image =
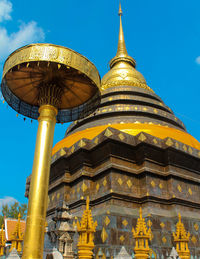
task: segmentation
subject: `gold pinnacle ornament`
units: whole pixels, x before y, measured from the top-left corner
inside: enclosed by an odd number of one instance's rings
[[[4,248],[6,243],[5,238],[4,224],[3,224],[1,229],[0,232],[0,256],[3,256],[4,254]]]
[[[132,229],[133,235],[133,236],[135,239],[135,246],[134,250],[136,259],[147,259],[149,256],[150,251],[149,244],[150,239],[151,241],[152,235],[151,228],[147,229],[146,222],[145,224],[145,220],[142,216],[142,208],[140,208],[140,215],[138,219],[137,220],[137,224],[135,230],[134,228]]]
[[[188,247],[188,245],[190,238],[190,233],[188,232],[186,232],[184,225],[181,220],[181,216],[179,212],[178,216],[179,220],[177,224],[176,225],[176,230],[175,234],[173,231],[174,242],[176,243],[176,250],[178,254],[181,259],[189,259],[190,257],[190,251]]]
[[[92,213],[90,209],[89,208],[89,197],[87,197],[86,204],[86,209],[84,210],[82,218],[80,224],[78,221],[77,224],[77,228],[79,235],[79,241],[77,246],[78,248],[78,255],[79,259],[91,259],[93,254],[92,249],[93,251],[94,245],[94,241],[93,243],[94,235],[94,234],[96,231],[97,222],[96,221],[94,222],[92,217]]]
[[[38,259],[43,257],[45,222],[47,206],[49,177],[54,130],[56,122],[61,123],[79,119],[89,114],[95,110],[99,102],[99,95],[100,79],[99,74],[96,68],[88,59],[72,50],[64,47],[50,44],[31,44],[17,50],[10,55],[4,64],[3,77],[1,87],[2,93],[5,99],[10,106],[19,113],[31,118],[39,121],[34,160],[33,165],[30,188],[28,210],[22,258]]]

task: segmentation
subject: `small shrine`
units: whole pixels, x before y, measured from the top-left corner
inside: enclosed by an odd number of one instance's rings
[[[145,220],[142,216],[142,208],[140,208],[140,215],[138,219],[137,220],[137,224],[135,230],[134,228],[132,229],[133,235],[133,236],[135,239],[135,249],[134,247],[135,257],[137,259],[147,259],[149,256],[150,251],[149,242],[151,240],[152,236],[151,228],[147,229],[146,222],[145,224]]]
[[[91,210],[89,208],[89,197],[87,197],[86,202],[86,208],[83,213],[80,223],[77,220],[77,230],[79,234],[79,239],[77,247],[78,247],[78,258],[81,259],[88,259],[92,258],[93,254],[92,249],[93,251],[94,245],[94,241],[93,243],[94,238],[94,234],[96,231],[97,224],[96,220],[94,223]]]
[[[22,252],[23,233],[21,229],[21,225],[20,222],[21,216],[19,212],[18,218],[17,225],[16,223],[15,229],[11,236],[11,246],[10,251],[11,251],[15,248],[19,254],[20,253]]]
[[[178,215],[179,219],[178,223],[176,225],[176,231],[177,232],[173,233],[174,241],[176,244],[176,250],[178,254],[181,259],[189,259],[190,257],[190,251],[188,247],[188,245],[190,238],[190,233],[188,232],[186,232],[183,222],[181,220],[181,214],[179,213]]]
[[[63,202],[61,206],[59,205],[56,209],[55,215],[52,220],[56,223],[52,231],[51,229],[51,236],[56,244],[58,251],[62,253],[64,259],[70,259],[74,258],[74,254],[72,246],[73,244],[73,236],[75,232],[75,227],[71,224],[70,223],[71,218],[72,220],[72,216],[69,212],[69,209],[64,202]]]

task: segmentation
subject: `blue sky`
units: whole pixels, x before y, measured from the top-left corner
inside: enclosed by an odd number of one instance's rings
[[[200,0],[172,0],[164,1],[156,0],[152,1],[148,0],[122,0],[124,34],[129,55],[135,58],[137,62],[137,69],[144,75],[148,84],[163,100],[185,124],[189,133],[200,141],[200,110],[199,106],[200,88],[200,20],[199,12],[200,8]],[[7,56],[17,48],[30,43],[41,42],[46,42],[66,46],[84,55],[94,63],[102,77],[108,70],[108,62],[116,54],[119,22],[118,13],[119,0],[89,0],[85,1],[79,0],[70,1],[66,0],[49,1],[45,0],[22,0],[18,1],[10,0],[0,0],[0,74],[2,74],[3,64]],[[23,120],[23,116],[16,117],[16,113],[1,100],[0,105],[1,124],[0,131],[1,140],[0,157],[1,186],[0,191],[0,205],[5,202],[17,200],[21,202],[27,201],[24,197],[26,177],[31,173],[37,129],[37,121]],[[63,138],[67,125],[56,125],[54,144]]]

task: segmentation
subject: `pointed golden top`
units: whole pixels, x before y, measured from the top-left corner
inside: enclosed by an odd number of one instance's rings
[[[142,209],[140,206],[139,217],[137,220],[137,224],[135,230],[133,227],[132,231],[135,238],[140,237],[149,238],[150,240],[151,236],[151,228],[147,229],[146,222],[145,224],[145,220],[142,216]]]
[[[180,240],[189,241],[190,235],[190,233],[186,231],[186,230],[182,221],[181,220],[181,215],[179,212],[178,217],[179,219],[177,224],[176,225],[176,231],[175,233],[173,232],[174,241],[177,242],[182,241]]]
[[[122,19],[121,17],[123,13],[122,14],[121,2],[119,6],[119,11],[118,13],[120,17],[119,37],[118,43],[118,47],[116,56],[110,61],[110,65],[111,69],[117,62],[124,61],[126,61],[130,63],[135,67],[136,66],[136,62],[135,61],[132,57],[128,56],[128,53],[126,48],[124,36],[122,24]]]
[[[122,13],[121,2],[119,5],[119,13],[118,11],[119,16],[122,16],[123,12]]]
[[[110,62],[110,71],[102,78],[101,83],[101,90],[106,90],[107,88],[119,86],[130,86],[139,87],[148,90],[153,91],[147,85],[145,80],[142,74],[135,69],[136,63],[136,61],[131,57],[128,54],[126,47],[124,36],[122,24],[122,11],[121,4],[120,2],[119,9],[119,13],[118,11],[120,21],[119,28],[119,35],[118,46],[116,55]]]

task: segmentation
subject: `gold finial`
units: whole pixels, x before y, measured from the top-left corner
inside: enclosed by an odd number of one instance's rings
[[[121,1],[119,5],[119,10],[118,15],[120,16],[124,15],[123,14],[121,6]]]
[[[114,65],[115,64],[120,61],[127,61],[133,65],[135,68],[136,63],[134,59],[132,57],[128,56],[128,53],[126,48],[124,36],[122,24],[122,19],[121,17],[123,13],[122,11],[121,4],[120,2],[119,6],[119,10],[118,14],[120,17],[119,35],[118,46],[117,53],[115,57],[110,61],[110,67],[112,68]]]
[[[102,78],[101,83],[101,90],[105,90],[108,88],[119,86],[132,86],[142,88],[146,90],[152,91],[152,89],[151,88],[147,86],[145,79],[142,74],[135,69],[136,65],[136,61],[131,57],[128,54],[126,47],[123,30],[122,23],[122,11],[121,4],[120,2],[119,9],[119,13],[118,11],[120,21],[119,28],[119,35],[118,46],[116,55],[110,62],[110,71]]]
[[[188,247],[188,245],[190,237],[190,233],[188,232],[186,232],[184,225],[181,220],[181,215],[179,212],[178,217],[179,219],[177,224],[176,225],[176,233],[173,232],[174,241],[176,244],[176,249],[178,253],[180,258],[183,259],[189,259],[190,257],[190,251]]]
[[[136,259],[142,258],[147,259],[149,256],[150,250],[149,246],[149,242],[152,238],[152,234],[150,226],[147,230],[146,222],[145,224],[145,220],[142,216],[142,209],[140,206],[139,217],[137,221],[136,229],[132,228],[133,236],[135,239],[135,249],[134,247],[135,255]]]

